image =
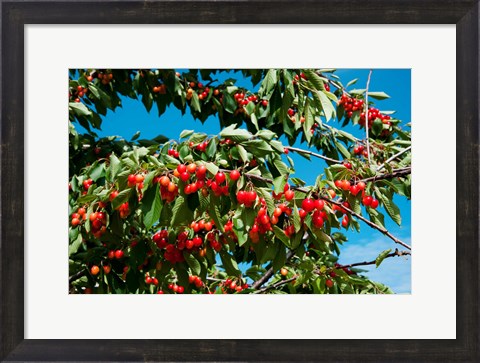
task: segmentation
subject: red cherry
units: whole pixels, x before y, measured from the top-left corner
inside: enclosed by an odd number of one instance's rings
[[[295,194],[294,191],[289,189],[290,190],[285,191],[284,196],[285,194],[285,198],[288,202],[289,201],[293,199]]]
[[[246,192],[246,197],[249,202],[253,202],[255,201],[257,197],[257,193],[256,192],[252,190],[253,191]]]
[[[198,237],[194,237],[193,239],[193,243],[195,247],[197,247],[201,246],[203,242],[202,238],[201,238],[197,236]]]
[[[121,259],[124,255],[124,252],[121,250],[116,250],[114,254],[115,254],[115,258],[117,259]]]
[[[240,178],[240,174],[238,170],[234,170],[230,172],[230,179],[233,181],[235,181],[239,179]]]
[[[307,213],[305,210],[301,209],[299,211],[299,215],[301,219],[304,219],[306,217]]]
[[[135,184],[136,182],[136,176],[134,174],[130,174],[129,176],[128,174],[128,183],[131,184]]]
[[[378,200],[374,199],[372,199],[370,206],[371,208],[375,209],[377,208],[379,204]]]
[[[90,270],[91,274],[94,275],[94,276],[98,274],[100,270],[98,266],[97,265],[93,265]]]
[[[226,178],[224,173],[223,172],[219,172],[215,175],[215,179],[218,184],[221,184],[225,182]]]
[[[207,171],[207,169],[205,165],[199,165],[196,171],[196,175],[198,179],[204,179]]]
[[[196,164],[194,163],[190,163],[187,167],[187,172],[191,174],[195,173],[195,172],[197,168]]]
[[[115,190],[113,191],[112,191],[109,197],[110,202],[111,201],[116,198],[116,197],[119,193],[119,192]]]
[[[362,203],[366,206],[370,206],[372,202],[373,198],[370,196],[366,196],[362,199]]]
[[[320,228],[322,228],[324,223],[324,222],[323,218],[319,215],[315,215],[312,219],[312,223],[313,223],[315,227]]]
[[[326,285],[328,288],[332,288],[334,284],[333,280],[329,279],[327,279],[325,283],[326,283]]]
[[[179,174],[186,172],[187,168],[184,164],[179,164],[176,169],[177,170]]]
[[[307,198],[302,201],[302,209],[303,209],[308,213],[312,211],[315,207],[315,205],[314,200],[310,198]]]
[[[185,171],[185,172],[180,173],[179,179],[180,178],[183,182],[187,182],[189,180],[190,176],[190,174],[189,173]]]
[[[261,103],[263,107],[267,107],[268,103],[268,101],[266,100],[262,100]]]
[[[359,189],[358,185],[354,185],[350,187],[350,193],[355,196],[360,192],[360,187]]]
[[[315,209],[320,211],[321,210],[324,208],[324,201],[320,199],[316,199],[314,203]]]
[[[182,294],[184,291],[184,287],[179,285],[177,288],[177,292],[180,294]]]

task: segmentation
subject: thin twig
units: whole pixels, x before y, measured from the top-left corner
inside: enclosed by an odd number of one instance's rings
[[[388,179],[392,179],[396,177],[402,177],[411,174],[411,167],[408,167],[404,168],[391,170],[393,171],[390,173],[383,174],[359,180],[359,181],[363,181],[365,183],[372,181],[374,182],[380,180]]]
[[[276,271],[273,269],[273,265],[272,267],[265,272],[265,273],[260,279],[253,283],[252,288],[254,289],[258,289],[273,276]],[[286,261],[290,260],[294,255],[294,252],[290,250],[290,252],[289,250],[286,257]]]
[[[394,155],[386,160],[385,163],[380,166],[377,170],[378,171],[382,170],[385,166],[387,164],[411,149],[411,146],[408,147]]]
[[[87,274],[87,270],[82,270],[69,277],[69,281],[70,285],[73,281],[75,281],[80,278],[86,275]]]
[[[334,268],[334,269],[338,269],[349,268],[359,266],[363,266],[376,264],[376,260],[371,261],[359,262],[345,265],[341,265]],[[385,258],[389,258],[397,256],[402,256],[411,255],[411,252],[407,251],[400,251],[397,249],[393,252],[385,256]]]
[[[339,164],[343,162],[341,161],[327,157],[323,155],[319,154],[309,151],[298,148],[286,146],[284,148],[294,152],[302,153],[310,155],[315,157],[320,158],[324,160]]]
[[[369,139],[369,113],[368,96],[368,92],[372,71],[370,69],[369,74],[367,80],[365,96],[365,122],[366,136],[367,150],[367,154],[369,165],[371,162],[370,154]]]
[[[274,284],[267,286],[254,292],[254,294],[257,294],[262,293],[268,290],[273,289],[288,283],[294,281],[298,276],[299,275],[294,275],[294,276],[288,279],[279,281]]]

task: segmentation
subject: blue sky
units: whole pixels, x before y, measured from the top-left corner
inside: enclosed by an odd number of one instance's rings
[[[148,113],[141,102],[134,100],[122,98],[123,105],[114,112],[109,111],[102,124],[102,131],[96,131],[99,136],[118,135],[129,140],[137,131],[141,132],[140,138],[152,138],[160,134],[172,139],[177,139],[183,129],[192,129],[209,134],[218,134],[220,129],[217,119],[211,116],[203,125],[193,119],[188,110],[185,115],[172,106],[159,118],[155,107]],[[391,98],[376,102],[375,106],[381,110],[392,110],[396,111],[395,117],[406,123],[411,122],[411,74],[410,69],[377,69],[372,72],[369,91],[385,91]],[[389,238],[363,224],[360,234],[351,232],[346,234],[349,240],[341,250],[340,263],[350,263],[374,260],[382,250],[398,247]],[[396,257],[385,260],[377,270],[374,266],[365,267],[367,274],[371,279],[384,283],[389,286],[397,293],[411,293],[411,261],[402,257]],[[402,226],[398,226],[386,215],[386,227],[391,233],[411,245],[411,204],[406,198],[398,197],[394,200],[402,211]],[[309,161],[297,155],[290,153],[295,163],[296,175],[310,184],[314,184],[317,174],[311,172],[312,165],[321,172],[326,165],[319,159],[313,159]],[[350,90],[356,88],[365,88],[369,71],[368,69],[347,69],[335,71],[344,85],[352,79],[358,78],[357,83],[349,87]],[[242,79],[241,73],[237,73],[234,77],[239,79],[236,85],[255,90],[248,79]],[[351,127],[347,131],[360,138],[364,138],[364,130]],[[232,74],[221,74],[214,78],[220,81],[232,77]],[[297,142],[294,146],[306,149],[307,145]],[[341,126],[331,121],[333,126]]]

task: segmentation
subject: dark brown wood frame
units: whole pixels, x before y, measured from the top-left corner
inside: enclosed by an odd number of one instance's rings
[[[7,361],[270,361],[452,361],[480,361],[478,324],[479,320],[478,302],[479,294],[478,185],[479,121],[478,107],[479,91],[479,0],[328,0],[184,1],[88,1],[67,2],[42,0],[38,1],[1,1],[1,77],[0,220],[1,226],[0,249],[0,335],[0,359]],[[66,24],[144,24],[166,23],[201,24],[291,24],[356,24],[360,23],[415,24],[456,24],[456,77],[457,96],[456,131],[456,158],[457,202],[456,219],[457,339],[451,340],[192,340],[24,340],[24,287],[22,278],[24,270],[24,137],[24,24]]]

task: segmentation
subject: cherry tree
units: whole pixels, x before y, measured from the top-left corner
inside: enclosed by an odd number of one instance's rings
[[[189,70],[181,73],[164,69],[76,69],[70,71],[69,88],[69,266],[70,293],[216,293],[392,293],[391,289],[380,282],[371,281],[361,268],[366,265],[380,265],[384,259],[410,255],[412,248],[385,228],[385,217],[401,225],[400,209],[394,202],[394,196],[410,199],[411,137],[409,126],[394,117],[394,113],[378,110],[376,103],[389,96],[383,92],[369,90],[370,74],[365,89],[351,89],[353,81],[344,85],[333,69],[282,69],[236,70],[232,75],[249,79],[256,91],[237,86],[234,78],[219,83],[214,77],[223,70]],[[124,97],[141,101],[148,112],[157,112],[160,120],[169,106],[177,108],[183,114],[188,112],[201,123],[212,117],[218,120],[221,131],[217,136],[186,129],[174,141],[162,135],[148,140],[136,136],[130,141],[115,136],[99,138],[96,133],[108,112],[115,112]],[[351,230],[360,233],[361,229],[385,235],[393,243],[389,248],[360,262],[338,264],[338,257],[347,239],[343,231]],[[314,185],[309,185],[296,173],[292,153],[308,159],[317,177]],[[352,135],[351,129],[361,130],[362,137]],[[304,148],[292,147],[296,141],[301,141]],[[326,167],[318,168],[320,158]],[[79,132],[78,124],[87,131]]]

